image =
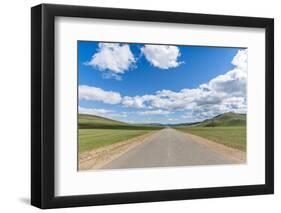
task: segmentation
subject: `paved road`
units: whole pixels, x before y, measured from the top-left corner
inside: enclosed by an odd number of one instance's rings
[[[155,167],[178,166],[204,165],[225,164],[236,163],[202,145],[190,138],[185,134],[173,129],[169,128],[165,128],[147,138],[145,142],[130,150],[122,155],[118,158],[112,161],[102,168],[105,169],[112,169],[135,168]]]

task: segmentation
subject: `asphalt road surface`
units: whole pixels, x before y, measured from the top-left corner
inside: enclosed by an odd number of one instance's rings
[[[166,128],[148,137],[142,144],[141,144],[130,150],[111,162],[104,166],[103,169],[113,169],[136,168],[158,167],[179,166],[206,165],[227,164],[235,163],[235,162],[211,150],[205,146],[199,143],[188,137],[183,133],[171,128]]]

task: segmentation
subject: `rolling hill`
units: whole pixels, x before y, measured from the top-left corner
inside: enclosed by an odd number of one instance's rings
[[[230,112],[222,114],[221,114],[214,117],[210,119],[205,120],[201,122],[191,123],[169,124],[152,123],[150,124],[131,124],[119,121],[114,120],[107,118],[94,115],[83,114],[79,114],[79,128],[97,128],[126,129],[147,129],[156,128],[154,129],[162,128],[165,126],[186,126],[209,127],[216,127],[239,126],[246,126],[246,114],[241,114]]]
[[[221,114],[212,118],[213,119],[208,119],[195,125],[195,126],[204,127],[218,127],[237,126],[246,126],[246,114],[239,114],[231,112],[226,113],[222,114]]]
[[[79,114],[79,127],[85,127],[90,126],[88,127],[101,126],[113,126],[126,125],[126,123],[110,119],[94,115],[83,114]]]
[[[130,130],[128,129],[135,130],[147,130],[160,129],[164,127],[157,126],[141,125],[125,123],[125,122],[118,121],[107,118],[94,115],[83,114],[79,114],[79,121],[78,123],[79,129],[94,129],[92,128],[99,129],[125,129]]]
[[[246,114],[241,114],[230,112],[226,113],[224,113],[216,116],[212,118],[199,122],[186,123],[172,124],[167,124],[168,126],[181,127],[191,126],[204,127],[216,127],[239,126],[246,126]]]
[[[247,144],[247,139],[246,134],[247,136],[246,119],[246,114],[239,114],[231,112],[221,114],[210,119],[205,120],[201,122],[197,123],[182,125],[174,126],[177,130],[199,136],[224,145],[246,152]]]

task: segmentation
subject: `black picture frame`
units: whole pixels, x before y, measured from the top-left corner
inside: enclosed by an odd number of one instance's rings
[[[42,4],[31,8],[31,125],[31,204],[37,207],[45,209],[50,208],[70,207],[113,204],[132,203],[162,201],[204,198],[215,198],[220,197],[270,194],[274,193],[274,20],[269,18],[263,18],[231,16],[155,11],[123,9],[119,9],[96,7],[58,5],[48,4]],[[265,184],[257,185],[235,186],[216,187],[212,188],[184,189],[122,193],[64,196],[56,197],[54,194],[55,185],[54,154],[55,148],[54,144],[55,128],[55,106],[54,63],[55,58],[54,49],[54,21],[57,16],[70,17],[92,18],[154,22],[209,25],[247,27],[256,28],[264,28],[266,33],[265,64],[266,103],[265,154]]]

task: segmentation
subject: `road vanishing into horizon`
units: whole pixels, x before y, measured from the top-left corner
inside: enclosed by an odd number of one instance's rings
[[[119,157],[110,162],[100,169],[115,169],[136,168],[159,167],[181,166],[204,165],[231,164],[238,163],[226,157],[219,153],[214,151],[198,142],[196,139],[189,137],[186,134],[174,129],[170,128],[166,128],[159,131],[145,139],[145,141],[139,145],[126,152]]]

